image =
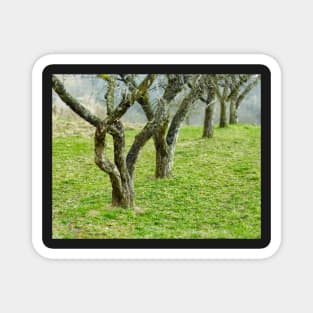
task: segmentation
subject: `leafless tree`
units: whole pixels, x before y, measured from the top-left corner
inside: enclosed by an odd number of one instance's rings
[[[158,124],[155,130],[153,137],[155,147],[156,155],[155,178],[166,178],[171,177],[174,163],[174,157],[179,131],[193,102],[200,96],[200,83],[202,75],[191,75],[169,74],[167,76],[167,82],[163,96],[157,107],[161,105],[164,119],[158,119]],[[147,93],[137,100],[140,104],[149,122],[155,118],[156,110],[153,106]],[[171,117],[170,108],[172,102],[180,92],[184,92],[184,95],[175,113]],[[126,83],[133,89],[135,84],[133,77],[124,77]]]
[[[228,123],[227,122],[227,103],[229,95],[229,75],[223,75],[225,74],[221,75],[211,75],[211,80],[214,91],[215,94],[219,102],[220,106],[220,116],[219,127],[222,128],[226,127]]]
[[[94,138],[95,150],[95,162],[100,169],[109,175],[112,187],[112,205],[120,207],[134,207],[134,197],[133,174],[138,156],[141,149],[153,134],[156,127],[163,118],[162,113],[162,105],[158,106],[153,119],[149,120],[144,127],[136,136],[127,156],[125,150],[125,137],[123,125],[120,119],[133,104],[139,99],[144,96],[156,78],[155,74],[148,74],[133,92],[123,94],[122,100],[115,106],[114,103],[114,91],[116,83],[116,79],[109,75],[100,75],[102,79],[107,81],[108,87],[105,95],[107,110],[107,115],[103,120],[93,114],[70,94],[68,93],[63,84],[54,74],[52,77],[52,87],[62,100],[68,106],[83,119],[95,127],[95,134]],[[106,156],[106,138],[107,134],[111,135],[113,139],[114,153],[114,163]],[[160,99],[160,104],[165,100]]]
[[[259,80],[260,76],[258,75],[249,75],[245,74],[243,75],[231,75],[231,81],[229,85],[230,93],[228,99],[230,103],[229,118],[229,124],[238,124],[238,110],[242,102],[247,95],[257,84]]]

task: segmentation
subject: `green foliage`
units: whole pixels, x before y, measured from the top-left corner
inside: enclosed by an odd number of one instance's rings
[[[181,129],[180,136],[175,155],[174,175],[171,179],[160,180],[154,179],[154,147],[151,141],[145,146],[138,161],[135,175],[136,209],[130,210],[111,208],[111,188],[108,176],[99,170],[94,163],[93,142],[90,136],[74,135],[62,135],[61,130],[53,140],[53,238],[260,238],[260,127],[235,124],[225,129],[215,129],[215,137],[211,139],[201,139],[202,127],[186,127]],[[131,143],[138,130],[126,130],[126,142]],[[109,143],[109,155],[113,154],[111,141]]]

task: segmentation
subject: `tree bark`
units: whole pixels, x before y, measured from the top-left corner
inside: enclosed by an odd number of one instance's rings
[[[172,74],[174,75],[168,75],[168,84],[162,97],[159,102],[157,112],[162,115],[160,118],[156,118],[157,113],[153,113],[152,106],[147,95],[142,97],[137,100],[141,106],[149,122],[154,118],[156,121],[156,129],[153,135],[156,155],[155,178],[167,178],[171,176],[174,162],[174,156],[179,132],[180,128],[188,113],[195,96],[198,92],[197,89],[193,90],[194,85],[197,85],[201,75],[195,75],[194,80],[187,85],[192,89],[186,98],[182,101],[177,111],[169,124],[169,112],[168,108],[169,104],[183,88],[178,75]]]
[[[231,100],[230,107],[229,124],[237,124],[238,122],[238,114],[235,102]]]
[[[98,167],[109,175],[112,187],[112,206],[117,207],[131,208],[134,204],[134,199],[133,180],[130,176],[127,169],[124,148],[125,150],[125,142],[124,133],[121,122],[117,122],[109,127],[101,125],[97,127],[95,134],[95,162]],[[109,131],[113,138],[114,148],[114,165],[106,156],[106,135]]]
[[[114,180],[112,180],[110,175],[110,178],[112,186],[112,205],[113,207],[132,208],[134,207],[134,194],[133,187],[132,183],[128,185],[129,184],[122,185],[121,189],[120,186],[116,185],[115,184]]]
[[[101,119],[94,115],[67,92],[64,86],[60,80],[54,75],[52,77],[52,87],[54,90],[59,96],[64,103],[70,107],[72,111],[73,111],[86,121],[90,123],[91,125],[96,126],[101,122]]]
[[[179,107],[177,111],[173,117],[170,124],[166,135],[165,135],[167,128],[167,123],[165,128],[161,129],[161,136],[156,139],[160,140],[156,148],[156,178],[169,178],[172,174],[174,163],[174,158],[178,137],[181,126],[187,115],[198,92],[196,89],[191,89],[188,95],[184,98]],[[158,137],[158,133],[156,136]]]
[[[136,137],[129,154],[129,164],[125,154],[125,138],[123,125],[120,119],[128,109],[136,101],[144,96],[156,77],[156,74],[148,74],[144,80],[129,94],[124,94],[122,100],[116,108],[114,108],[114,96],[115,82],[113,78],[105,74],[99,74],[100,77],[108,82],[108,88],[105,96],[108,116],[103,120],[94,115],[67,92],[60,80],[56,76],[52,75],[52,86],[55,91],[68,106],[81,117],[92,125],[96,127],[95,136],[95,162],[98,167],[109,175],[112,187],[112,206],[131,208],[134,206],[134,196],[133,173],[138,155],[141,149],[153,133],[154,122],[148,123],[140,133]],[[114,163],[109,160],[106,156],[106,136],[108,132],[113,137],[114,153]]]
[[[159,127],[156,131],[153,137],[154,141],[156,157],[155,172],[155,177],[158,178],[165,178],[169,177],[170,173],[170,169],[166,165],[168,162],[168,147],[166,143],[166,133],[168,125],[168,120],[165,120]]]
[[[162,179],[171,177],[174,161],[174,156],[175,148],[176,147],[172,146],[167,149],[165,153],[158,150],[156,154],[156,165],[155,176],[156,178],[160,178]]]
[[[212,104],[208,104],[205,109],[204,124],[203,129],[203,133],[202,137],[205,138],[212,138],[214,134],[214,125],[213,121],[214,111],[214,103],[210,103]]]
[[[169,104],[182,89],[183,86],[180,83],[177,75],[168,75],[169,83],[162,97],[159,102],[156,112],[153,114],[152,106],[147,96],[141,97],[138,101],[142,108],[148,120],[150,121],[154,118],[156,123],[153,138],[155,149],[155,178],[167,178],[171,176],[173,164],[176,141],[174,145],[168,144],[168,138],[172,136],[171,140],[177,137],[174,132],[173,121],[176,115],[176,124],[179,124],[177,131],[179,130],[180,125],[177,119],[178,116],[186,115],[188,111],[187,105],[184,105],[184,112],[179,114],[176,113],[172,121],[169,131],[167,132],[169,124],[169,113],[168,108]],[[180,110],[183,109],[181,105]]]
[[[224,83],[224,87],[223,85],[222,93],[221,91],[218,83],[219,77],[218,79],[217,75],[212,75],[212,77],[211,82],[212,82],[215,93],[219,101],[220,105],[220,115],[219,128],[223,128],[227,126],[227,109],[226,107],[229,89],[229,82],[224,78],[223,77]]]
[[[169,162],[169,149],[166,142],[166,136],[167,130],[169,123],[169,119],[168,112],[165,112],[167,104],[165,100],[166,99],[162,99],[159,104],[159,108],[161,108],[163,114],[161,118],[156,119],[153,113],[151,104],[149,101],[148,97],[143,97],[138,101],[140,104],[148,120],[152,121],[154,117],[156,120],[156,130],[154,131],[153,138],[155,149],[155,178],[168,178],[171,173],[171,168],[168,166]]]
[[[227,112],[226,103],[223,99],[221,102],[220,100],[220,120],[219,127],[221,128],[225,128],[227,125]]]

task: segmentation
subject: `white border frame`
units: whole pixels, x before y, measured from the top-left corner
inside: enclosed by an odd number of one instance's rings
[[[279,64],[272,57],[262,54],[55,54],[41,57],[34,65],[32,73],[32,240],[34,248],[41,256],[51,259],[262,259],[272,256],[279,248],[281,241],[281,72]],[[271,72],[271,193],[271,243],[263,249],[52,249],[45,246],[42,240],[42,73],[45,67],[52,64],[261,64],[267,66]]]

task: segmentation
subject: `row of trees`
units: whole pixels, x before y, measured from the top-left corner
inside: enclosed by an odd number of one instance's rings
[[[52,86],[63,102],[82,118],[95,127],[94,145],[95,163],[102,171],[109,175],[112,187],[112,206],[125,207],[134,207],[134,173],[137,160],[141,150],[149,139],[152,138],[155,146],[155,177],[161,179],[171,176],[173,169],[175,151],[180,128],[192,106],[199,102],[204,103],[205,107],[203,133],[203,137],[213,137],[214,128],[213,121],[214,110],[216,103],[220,103],[220,118],[219,127],[226,127],[228,123],[233,124],[238,123],[238,110],[244,98],[258,84],[259,76],[255,75],[212,75],[194,74],[190,75],[178,74],[159,75],[155,74],[139,75],[112,75],[102,74],[97,76],[106,82],[105,100],[106,108],[106,117],[101,119],[90,111],[68,92],[60,79],[56,76],[52,75]],[[135,137],[130,149],[126,152],[125,143],[125,132],[121,118],[135,102],[139,103],[147,119],[146,123]],[[106,135],[111,135],[113,139],[114,153],[114,161],[109,160],[106,153]],[[152,96],[153,90],[157,86],[161,91],[158,97]],[[120,97],[115,96],[117,90],[121,93]]]
[[[220,114],[219,127],[223,128],[230,124],[238,124],[238,111],[241,104],[250,91],[258,84],[260,77],[259,75],[240,74],[236,75],[225,74],[223,75],[210,75],[208,81],[207,92],[207,96],[200,99],[205,103],[204,125],[203,130],[203,137],[213,137],[214,128],[213,127],[213,117],[216,100],[220,103]],[[229,116],[226,115],[229,110]]]

